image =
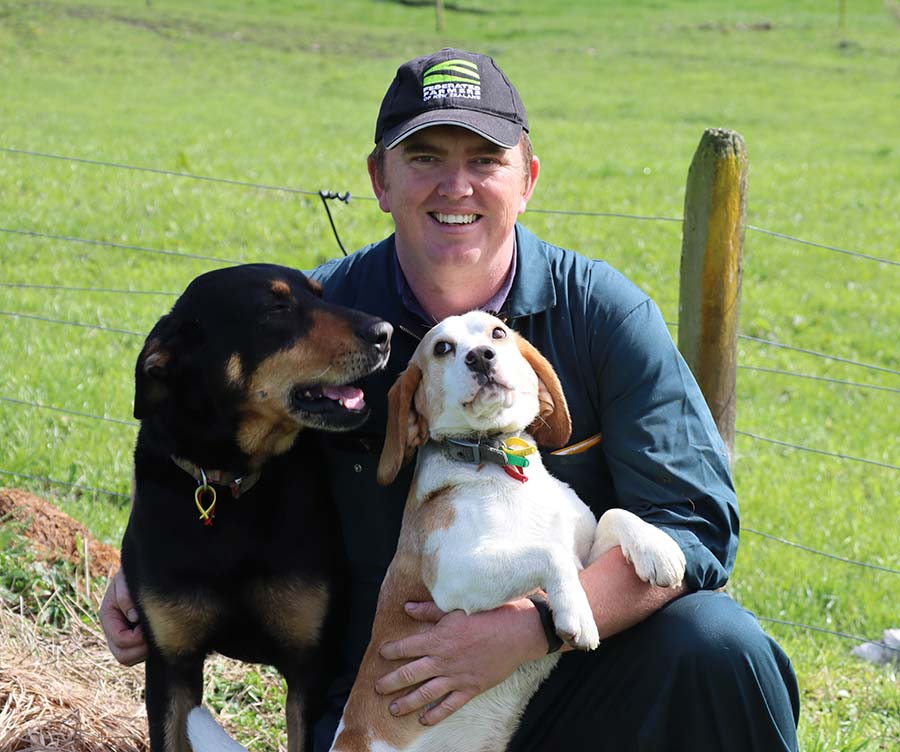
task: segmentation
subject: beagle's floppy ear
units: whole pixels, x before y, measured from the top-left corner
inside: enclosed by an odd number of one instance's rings
[[[402,467],[409,461],[415,449],[426,441],[428,436],[428,427],[426,421],[415,409],[415,395],[422,378],[422,372],[418,365],[410,363],[388,392],[388,415],[385,440],[377,471],[377,479],[380,485],[388,485],[393,482]]]
[[[572,426],[570,415],[560,381],[551,365],[541,353],[518,333],[514,332],[514,336],[520,352],[536,373],[538,381],[539,414],[527,430],[539,445],[553,449],[563,447],[571,435]]]

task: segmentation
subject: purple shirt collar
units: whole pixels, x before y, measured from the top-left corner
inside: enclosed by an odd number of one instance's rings
[[[424,321],[430,326],[436,323],[433,319],[424,309],[415,296],[403,272],[398,259],[395,247],[394,252],[395,286],[406,309]],[[503,284],[496,294],[488,301],[478,309],[494,314],[499,313],[505,303],[513,284],[517,265],[517,249],[515,240],[511,265]]]

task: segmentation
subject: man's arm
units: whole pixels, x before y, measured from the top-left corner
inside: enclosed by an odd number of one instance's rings
[[[415,618],[435,625],[423,633],[380,646],[383,658],[406,662],[377,682],[376,691],[387,695],[423,683],[391,705],[395,716],[418,712],[443,697],[441,702],[420,714],[420,722],[427,726],[438,723],[476,696],[506,679],[522,663],[542,657],[547,651],[547,641],[538,615],[531,601],[523,599],[493,610],[468,616],[459,610],[444,615],[432,602],[416,604],[407,612]],[[685,587],[663,588],[651,585],[639,579],[619,548],[614,548],[604,554],[580,573],[581,581],[590,602],[602,640],[641,622],[664,605],[685,592]]]

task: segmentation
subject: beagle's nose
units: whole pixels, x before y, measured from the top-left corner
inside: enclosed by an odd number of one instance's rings
[[[494,367],[496,358],[496,352],[490,346],[481,346],[472,349],[465,355],[465,363],[470,370],[476,373],[487,375],[491,373]]]

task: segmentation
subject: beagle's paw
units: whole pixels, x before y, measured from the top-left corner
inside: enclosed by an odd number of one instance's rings
[[[581,607],[571,607],[553,608],[554,625],[557,633],[562,640],[574,648],[587,651],[596,649],[600,643],[598,630],[591,609],[585,598],[585,604]]]
[[[624,556],[633,566],[638,577],[644,581],[662,587],[674,587],[682,582],[685,572],[685,557],[679,545],[664,531],[646,522],[630,512],[620,509],[610,509],[602,516],[598,525],[592,558],[604,551],[615,546],[620,546]]]
[[[674,540],[663,531],[648,525],[650,529],[638,544],[629,551],[622,550],[627,559],[633,563],[636,572],[642,580],[661,587],[675,587],[683,581],[685,570],[685,559],[681,549]]]

